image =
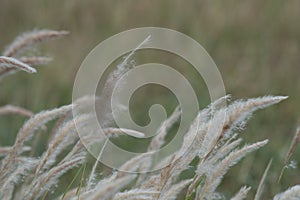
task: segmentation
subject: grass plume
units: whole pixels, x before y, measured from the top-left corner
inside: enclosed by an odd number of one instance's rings
[[[91,166],[91,170],[86,170],[89,154],[85,149],[101,142],[108,142],[110,138],[119,139],[119,136],[124,134],[140,138],[145,137],[144,133],[127,128],[116,127],[111,123],[106,123],[101,133],[90,124],[91,117],[90,113],[82,113],[78,116],[72,115],[72,108],[83,108],[88,106],[96,100],[103,110],[103,117],[107,117],[106,113],[115,82],[131,68],[129,62],[135,52],[150,39],[150,35],[136,47],[108,77],[100,97],[83,97],[68,105],[35,113],[20,107],[8,105],[0,107],[0,115],[13,114],[30,117],[20,128],[17,134],[13,145],[0,147],[0,199],[7,200],[16,200],[20,197],[26,200],[47,199],[65,199],[118,200],[123,199],[134,200],[172,200],[183,198],[190,200],[196,200],[211,199],[222,196],[218,189],[226,173],[243,158],[250,153],[263,147],[268,143],[268,139],[250,144],[242,145],[242,138],[236,133],[248,120],[254,112],[285,100],[287,96],[269,96],[233,101],[227,106],[230,96],[222,97],[201,110],[192,122],[189,129],[185,134],[180,148],[156,163],[153,152],[157,151],[168,141],[167,136],[174,124],[178,122],[181,116],[181,111],[179,105],[173,112],[157,129],[156,136],[152,138],[147,147],[148,153],[136,155],[129,159],[116,170],[107,170],[98,163],[102,154],[101,150],[95,163]],[[33,65],[46,64],[51,60],[47,57],[31,57],[21,56],[24,51],[33,47],[39,43],[67,35],[66,31],[41,30],[26,33],[17,38],[4,52],[0,59],[0,77],[10,71],[21,70],[31,73],[35,72]],[[44,150],[40,155],[36,156],[26,153],[34,150],[31,146],[31,139],[36,137],[38,129],[47,126],[44,134],[48,134],[49,138]],[[78,169],[75,176],[62,192],[55,184],[62,184],[64,175],[73,169]],[[290,189],[274,197],[274,199],[285,199],[299,196],[299,186],[295,186]],[[245,199],[251,187],[242,187],[231,200],[238,200]],[[291,156],[300,138],[299,128],[287,155],[287,161]],[[260,199],[267,173],[270,167],[270,162],[263,176],[255,199]],[[192,176],[185,179],[181,176],[186,170],[192,170]],[[75,182],[82,168],[83,170],[80,182]],[[52,127],[48,122],[57,120]],[[165,166],[160,171],[158,166]],[[99,173],[98,168],[104,170]],[[196,159],[200,162],[193,163]],[[56,193],[51,195],[52,190]],[[79,132],[84,133],[79,136]]]

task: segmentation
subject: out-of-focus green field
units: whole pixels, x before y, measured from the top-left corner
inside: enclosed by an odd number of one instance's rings
[[[251,185],[254,192],[257,187],[260,179],[269,160],[273,157],[273,164],[267,179],[264,199],[292,185],[300,183],[299,169],[287,169],[280,184],[275,184],[283,164],[283,160],[296,128],[300,121],[300,22],[300,0],[257,0],[247,1],[229,0],[225,1],[217,0],[194,1],[162,0],[140,0],[130,1],[118,0],[95,1],[87,0],[83,1],[77,0],[62,1],[30,0],[26,1],[8,0],[0,0],[0,46],[3,50],[18,34],[37,28],[58,29],[69,30],[72,34],[65,38],[40,45],[40,51],[54,57],[53,62],[46,66],[39,67],[37,74],[31,75],[21,72],[0,80],[0,105],[11,104],[22,106],[35,112],[56,107],[71,102],[73,82],[78,68],[85,57],[97,44],[112,35],[131,28],[147,26],[156,26],[170,28],[184,33],[198,41],[208,52],[216,63],[222,75],[227,92],[232,95],[234,99],[260,96],[269,94],[280,95],[289,95],[289,99],[280,104],[259,112],[251,119],[243,135],[247,143],[263,139],[269,138],[270,142],[266,147],[247,157],[227,174],[223,183],[219,190],[226,195],[235,193],[243,185]],[[18,129],[23,122],[23,118],[9,116],[0,118],[0,145],[7,145],[12,144]],[[292,159],[300,162],[300,146]],[[202,97],[200,101],[201,106],[208,104],[208,97]],[[197,84],[196,80],[192,78],[192,83]]]

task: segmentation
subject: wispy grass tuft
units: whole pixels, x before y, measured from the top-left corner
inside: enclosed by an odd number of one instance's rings
[[[229,169],[250,153],[263,147],[268,143],[268,139],[250,144],[242,145],[242,140],[237,133],[242,131],[245,124],[254,112],[285,100],[286,96],[267,96],[243,100],[232,101],[227,107],[225,103],[231,99],[229,95],[221,98],[205,108],[198,113],[185,135],[179,150],[154,163],[155,158],[153,153],[161,148],[166,142],[167,135],[172,127],[181,118],[181,110],[178,106],[169,117],[161,125],[147,147],[149,152],[132,157],[116,170],[99,174],[98,170],[101,151],[91,170],[87,170],[87,148],[98,143],[108,141],[110,137],[118,139],[118,136],[126,134],[139,138],[144,137],[144,133],[134,130],[115,127],[108,119],[100,136],[91,134],[100,132],[90,125],[91,116],[89,112],[76,116],[72,116],[72,108],[83,108],[91,104],[96,99],[103,111],[100,117],[107,118],[111,117],[106,106],[110,103],[109,97],[117,80],[132,67],[129,62],[134,53],[144,44],[150,41],[150,35],[136,47],[108,77],[100,97],[83,97],[72,104],[40,112],[35,114],[23,108],[9,105],[0,107],[0,115],[15,114],[30,117],[20,128],[13,145],[0,148],[0,199],[7,200],[30,200],[54,198],[59,199],[124,200],[172,200],[179,199],[196,200],[213,199],[219,197],[223,197],[218,188]],[[65,36],[69,32],[63,31],[40,30],[26,33],[17,38],[5,51],[0,58],[0,77],[18,70],[23,70],[31,73],[36,71],[30,66],[44,64],[51,60],[47,57],[31,57],[21,56],[24,51],[34,47],[38,43]],[[48,134],[49,139],[44,151],[39,156],[32,156],[27,151],[33,151],[31,141],[37,134]],[[57,189],[57,184],[62,182],[64,175],[72,169],[77,169],[77,172],[72,180],[63,191]],[[275,196],[274,199],[291,199],[299,196],[300,192],[299,186],[295,186],[285,192]],[[245,199],[251,187],[243,187],[231,200],[238,200]],[[300,138],[299,128],[285,160],[289,160]],[[271,164],[269,164],[262,178],[255,199],[260,199],[267,173]],[[192,177],[182,178],[181,174],[194,168]],[[82,176],[79,184],[73,184],[79,175],[82,171]],[[36,131],[44,126],[48,126],[43,133]],[[55,124],[51,127],[48,122],[57,120]],[[192,161],[199,160],[195,165],[191,168]],[[157,170],[161,166],[165,166],[161,170]],[[79,136],[78,131],[84,133]]]

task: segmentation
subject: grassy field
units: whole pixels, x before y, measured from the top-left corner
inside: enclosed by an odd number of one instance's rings
[[[0,4],[0,46],[2,50],[19,34],[36,28],[43,29],[67,30],[71,32],[70,36],[40,46],[38,54],[46,53],[54,58],[52,62],[46,66],[38,67],[38,73],[31,75],[22,72],[1,79],[0,105],[12,104],[24,107],[35,112],[71,103],[73,82],[77,71],[85,56],[100,42],[112,35],[131,28],[149,26],[165,27],[179,31],[195,39],[206,49],[217,65],[222,75],[227,92],[235,99],[254,97],[268,95],[285,95],[290,97],[280,104],[256,113],[241,137],[248,143],[269,138],[269,144],[258,151],[248,156],[238,165],[232,168],[226,176],[219,190],[227,196],[234,193],[243,185],[250,185],[255,190],[264,171],[270,159],[274,159],[267,179],[263,200],[291,186],[300,183],[299,168],[286,170],[279,185],[275,183],[283,166],[284,158],[295,131],[300,122],[300,81],[299,77],[300,49],[300,2],[296,0],[239,1],[235,0],[222,1],[218,0],[212,1],[145,0],[135,1],[97,1],[87,0],[61,1],[57,0],[49,1],[32,0],[28,1],[2,0]],[[0,145],[13,145],[17,131],[24,122],[24,118],[12,116],[0,117]],[[210,103],[202,81],[193,76],[193,72],[185,68],[185,62],[174,60],[170,56],[164,60],[167,64],[175,65],[190,77],[193,86],[198,87],[200,100],[199,104],[203,107]],[[145,102],[146,87],[135,101],[140,107],[133,110],[133,115],[143,123],[147,120],[147,116],[140,112],[141,102]],[[166,108],[174,108],[174,99],[158,88],[154,93],[160,95],[158,100],[166,104]],[[299,147],[292,159],[300,162],[300,152]],[[145,59],[146,55],[140,55],[140,59]],[[154,55],[153,58],[160,60],[161,58]],[[250,191],[249,198],[254,196]],[[173,105],[167,105],[170,100]]]

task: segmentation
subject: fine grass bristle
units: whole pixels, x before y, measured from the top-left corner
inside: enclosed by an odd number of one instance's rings
[[[247,195],[248,193],[251,189],[251,187],[247,187],[245,186],[243,187],[242,187],[238,193],[233,197],[232,196],[231,200],[242,200],[247,198]]]
[[[53,39],[60,38],[69,34],[69,32],[68,31],[64,31],[44,30],[37,30],[35,31],[27,32],[16,38],[14,42],[6,48],[6,49],[3,53],[4,56],[11,57],[17,56],[19,54],[27,48],[31,47],[39,43]]]
[[[29,117],[33,116],[33,112],[31,112],[31,111],[24,108],[12,105],[5,105],[7,106],[0,107],[0,115],[15,114],[23,116]]]
[[[260,181],[257,191],[255,195],[254,200],[260,200],[262,195],[262,193],[264,189],[265,181],[271,165],[272,165],[272,159],[271,159],[268,164]]]
[[[291,157],[295,151],[297,146],[300,141],[300,127],[298,127],[295,134],[290,146],[285,158],[285,163],[286,165],[289,161]]]
[[[52,58],[48,57],[23,57],[19,58],[20,61],[27,64],[31,66],[43,65],[47,64],[52,61]]]

